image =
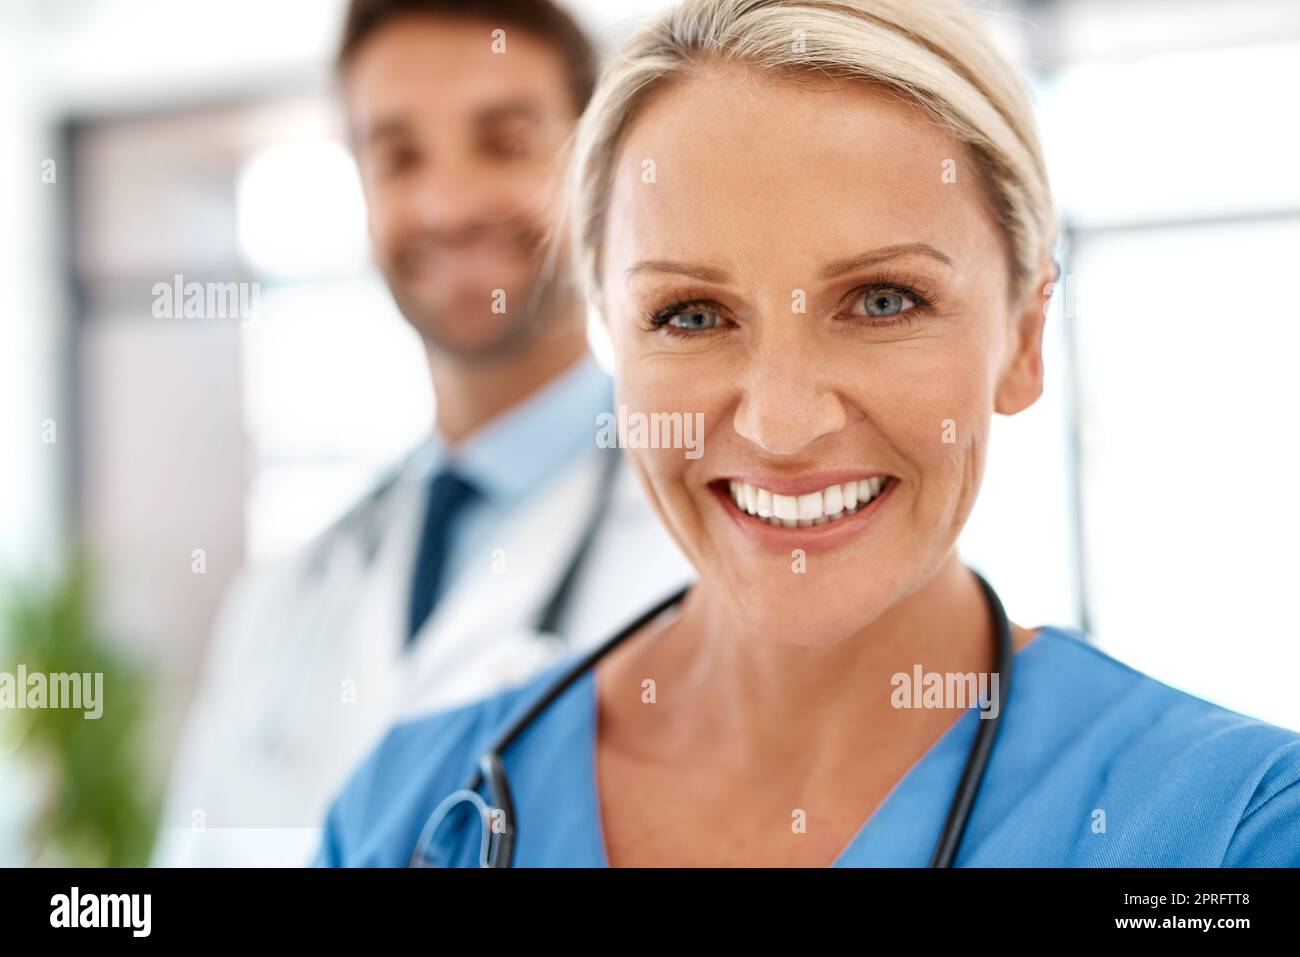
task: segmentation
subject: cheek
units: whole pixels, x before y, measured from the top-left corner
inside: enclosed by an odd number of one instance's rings
[[[973,339],[948,336],[927,340],[894,343],[859,356],[857,404],[892,445],[917,469],[921,492],[951,495],[953,487],[966,484],[984,446],[993,404],[992,376],[984,349]]]
[[[380,252],[390,252],[409,230],[410,211],[413,205],[404,201],[399,191],[392,186],[372,186],[366,193],[366,200],[369,229],[375,246]]]
[[[495,210],[506,215],[517,215],[534,219],[542,218],[550,210],[556,207],[554,194],[545,178],[521,174],[517,179],[508,177],[500,178],[499,183],[493,183],[485,192],[497,200],[491,205]]]
[[[564,196],[557,169],[529,161],[525,163],[508,163],[481,170],[477,185],[485,210],[504,215],[520,215],[537,219],[562,211]]]
[[[699,367],[677,356],[631,354],[624,348],[616,347],[616,414],[627,426],[625,451],[650,488],[649,492],[666,523],[680,535],[694,522],[689,516],[696,510],[691,500],[690,480],[703,463],[709,461],[711,445],[719,439],[716,427],[720,417],[705,390],[708,380]],[[665,425],[652,425],[656,416]],[[638,416],[643,430],[636,433]]]
[[[709,461],[716,461],[717,450],[726,446],[734,405],[736,376],[727,372],[732,367],[721,350],[710,354],[683,355],[629,347],[625,339],[621,345],[615,345],[616,400],[629,416],[657,418],[661,424],[651,428],[651,434],[658,435],[661,443],[670,442],[672,448],[646,450],[657,457],[648,467],[660,474],[683,475]],[[641,343],[654,338],[654,334],[635,331],[629,335],[632,342]],[[672,463],[664,464],[657,459],[666,453]]]

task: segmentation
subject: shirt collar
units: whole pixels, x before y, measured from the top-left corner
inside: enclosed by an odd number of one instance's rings
[[[428,475],[446,465],[452,465],[488,499],[507,505],[524,498],[582,448],[595,443],[597,416],[613,406],[613,382],[589,353],[568,370],[521,403],[498,415],[453,449],[436,433],[416,456],[421,470]]]

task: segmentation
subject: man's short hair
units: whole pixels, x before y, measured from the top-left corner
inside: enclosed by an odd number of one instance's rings
[[[337,68],[341,71],[347,67],[364,41],[381,27],[397,17],[412,15],[482,19],[525,31],[553,48],[564,60],[569,89],[577,114],[582,112],[591,96],[596,81],[597,59],[593,45],[569,13],[550,0],[352,0],[346,17],[337,59]]]

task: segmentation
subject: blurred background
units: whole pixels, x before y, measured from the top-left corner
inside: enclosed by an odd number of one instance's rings
[[[332,0],[0,0],[0,448],[0,671],[21,660],[31,670],[101,670],[132,702],[87,724],[56,711],[0,711],[0,863],[144,863],[176,739],[223,589],[244,561],[275,556],[310,538],[430,427],[433,406],[421,349],[370,263],[358,177],[343,139],[330,66],[346,4]],[[1300,109],[1300,5],[1291,0],[1031,0],[981,4],[1000,43],[1031,80],[1065,227],[1046,347],[1047,392],[1031,411],[996,423],[991,467],[961,549],[998,586],[1015,621],[1083,627],[1105,651],[1179,688],[1272,722],[1300,728],[1300,645],[1289,599],[1300,576],[1300,509],[1293,504],[1300,314],[1287,277],[1300,250]],[[156,318],[154,284],[184,281],[257,283],[256,312],[233,319]],[[569,5],[607,50],[661,3],[648,0],[577,0]]]

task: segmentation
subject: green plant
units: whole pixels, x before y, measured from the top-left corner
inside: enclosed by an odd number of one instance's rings
[[[146,864],[158,814],[157,791],[150,779],[146,748],[151,696],[147,673],[102,635],[95,619],[91,571],[85,559],[74,559],[60,576],[49,582],[15,581],[6,590],[0,648],[0,669],[14,676],[22,665],[28,674],[102,674],[102,715],[88,720],[83,709],[50,707],[0,710],[0,721],[8,724],[6,737],[17,740],[17,758],[43,771],[43,798],[27,835],[35,862],[43,864],[129,866]]]

